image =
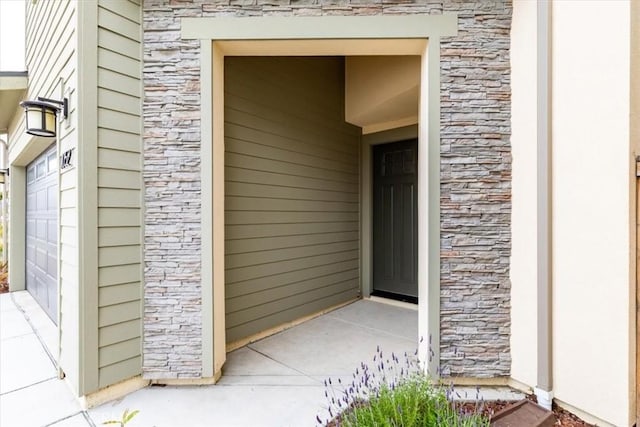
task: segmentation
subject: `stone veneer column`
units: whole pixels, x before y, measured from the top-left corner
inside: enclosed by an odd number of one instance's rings
[[[476,377],[508,376],[510,372],[509,334],[510,330],[510,284],[509,279],[511,191],[510,107],[510,74],[509,57],[511,14],[511,1],[444,1],[288,0],[282,1],[240,0],[190,1],[172,0],[144,0],[144,160],[145,208],[144,377],[149,378],[197,378],[201,376],[200,204],[200,131],[199,41],[180,39],[180,18],[185,17],[238,16],[294,16],[459,13],[459,35],[442,39],[441,54],[441,364],[445,375]]]

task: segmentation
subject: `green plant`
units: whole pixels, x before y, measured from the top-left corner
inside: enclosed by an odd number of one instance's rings
[[[103,422],[104,425],[113,424],[119,424],[120,427],[125,427],[133,418],[135,416],[139,413],[139,410],[135,410],[129,413],[129,409],[125,409],[120,420],[110,420]]]
[[[329,420],[323,421],[319,415],[316,419],[320,425],[352,427],[374,426],[378,427],[410,427],[415,426],[428,427],[432,426],[467,427],[480,427],[489,426],[489,419],[481,415],[482,402],[467,412],[463,406],[454,404],[453,397],[456,393],[453,388],[433,383],[428,375],[420,368],[420,364],[415,355],[405,354],[402,361],[393,352],[390,358],[385,359],[379,347],[373,359],[374,369],[363,362],[353,375],[353,382],[344,385],[340,379],[336,383],[330,379],[325,382],[325,393],[328,403]]]

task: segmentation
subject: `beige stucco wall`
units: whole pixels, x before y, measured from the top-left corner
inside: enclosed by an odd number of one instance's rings
[[[559,402],[614,425],[633,425],[635,390],[635,243],[632,232],[635,219],[635,180],[631,169],[637,143],[633,138],[630,105],[635,80],[631,78],[630,48],[632,12],[630,2],[557,1],[552,4],[552,59],[551,95],[552,183],[553,360],[553,394]],[[512,39],[513,210],[512,215],[513,248],[511,262],[512,300],[512,378],[531,387],[536,386],[537,366],[537,335],[536,161],[536,1],[515,0]]]
[[[512,363],[511,374],[514,379],[530,386],[536,386],[536,343],[535,338],[537,334],[536,315],[537,282],[536,257],[536,120],[536,14],[537,6],[535,1],[516,0],[514,4],[511,38],[512,90],[512,150],[513,160],[512,183],[512,235],[511,278],[512,327],[511,340]]]
[[[629,147],[630,41],[630,2],[587,1],[575,2],[556,1],[552,9],[552,54],[553,68],[552,89],[553,119],[552,129],[553,223],[553,342],[554,390],[556,398],[616,425],[631,424],[630,404],[632,349],[630,340],[633,316],[630,295],[631,245],[629,229],[632,196]]]

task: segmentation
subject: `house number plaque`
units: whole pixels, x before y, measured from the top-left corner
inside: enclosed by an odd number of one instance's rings
[[[60,169],[63,170],[72,166],[72,160],[73,148],[71,148],[61,154],[60,163]]]

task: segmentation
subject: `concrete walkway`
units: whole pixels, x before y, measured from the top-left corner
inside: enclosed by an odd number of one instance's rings
[[[23,291],[10,294],[0,294],[0,426],[5,427],[39,426],[78,427],[95,426],[88,414],[82,410],[77,400],[65,382],[58,379],[57,372],[54,361],[57,354],[57,331],[55,326],[28,293]]]
[[[127,427],[221,426],[315,426],[316,414],[327,419],[324,379],[350,381],[353,370],[363,362],[370,362],[378,345],[388,354],[414,352],[417,340],[417,310],[366,300],[357,302],[237,350],[228,354],[221,381],[215,386],[147,387],[115,401],[83,412],[64,382],[57,379],[53,361],[44,346],[55,350],[56,328],[26,292],[0,295],[2,306],[0,325],[2,333],[0,384],[0,426],[100,426],[105,420],[119,419],[125,409],[141,411]],[[498,398],[518,400],[522,395],[507,390],[483,388],[481,393],[486,400]],[[458,390],[461,395],[476,396],[474,390]]]
[[[363,361],[370,361],[378,345],[390,352],[414,351],[417,340],[417,311],[368,301],[360,301],[229,353],[222,377],[216,386],[173,387],[150,387],[132,394],[119,401],[90,410],[91,417],[96,421],[117,417],[126,408],[141,410],[136,419],[140,426],[316,426],[316,415],[324,412],[325,400],[323,383],[326,378],[349,380],[355,368]]]

